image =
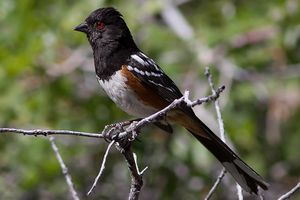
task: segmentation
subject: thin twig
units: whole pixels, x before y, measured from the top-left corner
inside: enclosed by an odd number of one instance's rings
[[[25,135],[36,136],[40,136],[59,135],[68,135],[79,136],[97,138],[103,138],[102,134],[92,133],[75,131],[65,130],[47,130],[39,129],[29,130],[13,128],[0,128],[0,133],[16,133]]]
[[[51,146],[54,152],[62,170],[63,174],[65,177],[70,193],[73,200],[80,200],[80,199],[74,187],[74,185],[72,181],[71,175],[68,173],[68,169],[65,164],[59,152],[58,148],[55,143],[55,140],[53,136],[49,137],[49,139]]]
[[[143,174],[148,168],[148,166],[146,166],[141,172],[139,169],[137,161],[137,157],[135,153],[133,151],[133,155],[135,163],[136,168],[139,175],[143,175]]]
[[[226,143],[225,133],[224,129],[224,125],[221,114],[219,104],[219,102],[216,98],[214,102],[214,103],[217,115],[217,117],[220,133],[220,137],[223,142]],[[223,168],[213,186],[205,198],[206,200],[210,199],[216,190],[218,186],[221,182],[226,173],[226,171],[224,167]],[[206,67],[205,72],[205,76],[206,74],[211,90],[213,95],[217,93],[216,92],[214,88],[213,79],[212,81],[212,76],[208,67]]]
[[[109,151],[111,147],[115,142],[114,140],[110,142],[108,146],[104,155],[103,160],[101,166],[101,167],[97,176],[95,179],[93,184],[89,191],[88,191],[87,195],[90,195],[93,190],[96,186],[98,181],[102,174],[105,168],[105,165]]]
[[[284,200],[288,199],[295,193],[300,189],[300,183],[299,181],[295,187],[294,187],[288,192],[278,198],[278,200]]]
[[[131,174],[131,181],[130,192],[128,198],[128,200],[138,200],[141,189],[143,185],[143,180],[142,178],[143,174],[147,168],[146,168],[140,172],[139,171],[136,159],[133,152],[132,151],[130,146],[127,148],[123,150],[122,153],[126,160]]]
[[[214,101],[215,109],[217,114],[217,118],[220,132],[220,137],[223,142],[226,143],[225,133],[224,129],[224,125],[221,113],[218,99],[216,98]],[[218,178],[206,197],[206,199],[209,199],[216,190],[218,185],[220,184],[225,174],[224,171],[226,172],[225,168],[223,168],[218,177]],[[212,76],[208,67],[206,67],[205,71],[205,75],[206,75],[213,95],[217,94],[217,92],[214,88],[214,84],[212,78]],[[239,200],[243,200],[242,189],[240,185],[238,184],[236,184],[238,197]]]
[[[224,129],[224,125],[221,113],[218,99],[215,99],[214,102],[215,107],[217,115],[217,117],[220,133],[220,137],[223,142],[226,143],[225,133]],[[216,90],[214,88],[214,84],[212,78],[212,76],[208,67],[206,67],[205,72],[205,76],[206,74],[211,90],[213,95],[217,94]]]
[[[226,168],[223,168],[217,179],[214,184],[211,188],[207,195],[206,196],[204,200],[209,200],[211,198],[215,191],[217,187],[220,183],[223,178],[227,172],[225,169]]]

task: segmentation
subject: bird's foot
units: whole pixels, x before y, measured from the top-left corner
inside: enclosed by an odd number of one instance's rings
[[[126,143],[126,141],[131,142],[135,139],[136,135],[135,131],[131,134],[127,133],[126,135],[126,127],[127,127],[133,123],[140,120],[141,119],[133,119],[135,120],[130,120],[116,123],[114,124],[106,125],[103,131],[102,132],[103,138],[104,136],[105,141],[110,142],[113,140],[121,144]],[[122,144],[121,146],[123,146]]]

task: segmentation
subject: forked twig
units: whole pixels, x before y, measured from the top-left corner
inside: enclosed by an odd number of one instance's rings
[[[87,195],[90,195],[93,190],[96,186],[98,182],[98,181],[102,174],[105,168],[105,165],[109,151],[111,148],[111,147],[115,142],[114,140],[110,142],[107,148],[102,161],[101,166],[101,167],[97,176],[96,177],[92,186],[88,192]]]
[[[217,118],[220,132],[220,137],[223,142],[226,143],[225,133],[224,129],[224,125],[218,99],[215,99],[214,101],[215,109],[217,114]],[[215,191],[216,191],[217,187],[221,182],[221,181],[225,175],[226,171],[225,168],[223,168],[214,184],[205,198],[207,200],[209,200]],[[205,72],[205,76],[206,74],[212,93],[212,94],[216,94],[216,90],[214,88],[214,84],[212,78],[212,76],[208,67],[206,67]],[[242,189],[240,185],[236,183],[238,199],[241,200],[243,200]]]
[[[141,189],[143,185],[143,174],[147,168],[147,167],[143,170],[140,172],[138,168],[137,161],[135,157],[135,155],[132,151],[130,146],[127,148],[122,152],[121,152],[125,158],[127,162],[128,167],[131,173],[131,181],[130,192],[128,198],[128,200],[138,200]]]

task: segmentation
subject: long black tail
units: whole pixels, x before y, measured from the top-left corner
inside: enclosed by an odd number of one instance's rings
[[[207,127],[202,121],[198,119],[197,122],[202,129],[201,133],[196,133],[190,130],[189,130],[194,136],[199,141],[220,161],[225,168],[233,177],[244,190],[248,192],[257,194],[258,190],[258,186],[265,190],[269,189],[268,188],[268,184],[263,180],[263,178],[259,175],[250,167],[237,156],[226,144]],[[202,137],[204,131],[208,137]]]

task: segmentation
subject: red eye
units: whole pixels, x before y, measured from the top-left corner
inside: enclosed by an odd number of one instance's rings
[[[106,26],[105,25],[104,23],[100,21],[101,22],[97,22],[95,25],[96,29],[102,29]]]

